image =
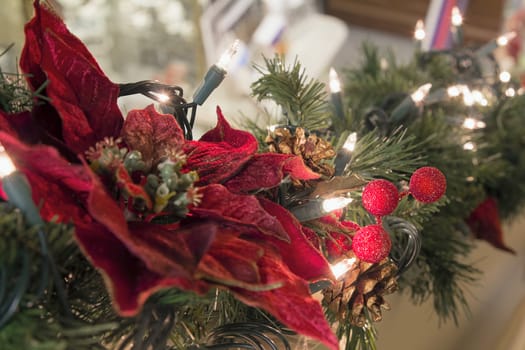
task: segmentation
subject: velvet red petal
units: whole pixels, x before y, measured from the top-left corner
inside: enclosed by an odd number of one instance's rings
[[[218,120],[217,126],[203,135],[200,141],[190,141],[185,144],[185,152],[188,156],[187,163],[185,169],[197,171],[200,178],[198,184],[201,185],[213,183],[222,183],[240,171],[241,167],[250,159],[257,150],[257,141],[254,136],[247,132],[231,128],[231,127],[224,118],[219,108],[217,108]]]
[[[261,258],[259,264],[262,281],[268,284],[279,283],[283,283],[282,287],[264,291],[253,292],[243,289],[236,288],[232,290],[239,299],[250,306],[262,308],[271,314],[284,324],[300,334],[306,335],[319,340],[328,346],[329,349],[338,350],[338,341],[326,320],[320,303],[312,298],[308,285],[305,281],[295,275],[281,262],[279,257],[269,251]],[[308,261],[305,256],[304,261]]]
[[[478,240],[479,239],[484,240],[493,246],[504,251],[514,254],[516,254],[516,252],[505,244],[503,237],[503,232],[497,204],[494,198],[489,197],[479,204],[466,220],[468,225]]]
[[[54,217],[68,222],[71,218],[78,218],[86,215],[85,211],[79,207],[78,200],[85,196],[91,187],[91,180],[85,169],[79,165],[73,165],[62,158],[54,148],[47,146],[28,146],[20,142],[15,138],[3,132],[0,132],[0,142],[5,148],[19,170],[25,174],[32,188],[32,193],[34,202],[41,205],[41,214],[44,220],[49,220]]]
[[[254,196],[233,194],[223,186],[218,184],[213,184],[201,188],[199,192],[203,197],[200,205],[191,209],[192,215],[202,218],[211,218],[223,221],[250,226],[257,229],[266,236],[275,238],[276,241],[289,242],[289,236],[279,220],[265,210]]]
[[[93,186],[89,194],[87,205],[89,212],[95,220],[102,224],[136,256],[142,260],[150,270],[169,274],[171,276],[188,277],[190,272],[194,270],[199,260],[215,237],[216,231],[213,225],[199,225],[181,230],[169,230],[155,224],[130,223],[129,229],[122,211],[117,204],[106,192],[94,174],[93,177]]]
[[[158,163],[161,158],[165,156],[167,151],[181,149],[184,142],[184,136],[180,127],[172,115],[161,114],[156,111],[153,105],[151,105],[141,110],[133,110],[128,113],[122,131],[122,138],[130,149],[140,151],[142,155],[142,159],[150,165]]]
[[[61,18],[45,5],[41,5],[39,0],[35,0],[34,3],[35,16],[25,25],[25,33],[26,41],[20,59],[20,65],[23,71],[28,74],[28,81],[34,90],[38,89],[47,79],[44,71],[42,71],[40,66],[42,58],[44,32],[46,31],[55,33],[75,51],[79,57],[83,57],[93,67],[91,68],[103,74],[103,72],[94,58],[84,45],[82,41],[75,36],[69,31]]]
[[[204,256],[198,267],[199,271],[198,277],[209,279],[216,283],[228,286],[243,286],[249,289],[251,284],[254,289],[260,288],[261,282],[257,264],[264,252],[263,247],[259,244],[239,238],[239,233],[229,233],[230,230],[226,229],[221,232],[217,240],[213,242],[208,254]]]
[[[75,227],[75,237],[84,253],[91,262],[102,274],[109,291],[113,299],[116,310],[121,316],[133,316],[137,314],[143,304],[149,296],[159,289],[178,284],[177,279],[166,278],[149,270],[143,262],[134,255],[103,225],[93,222],[76,222]]]
[[[260,200],[261,206],[265,209],[267,213],[278,219],[290,237],[290,243],[283,242],[269,237],[268,240],[277,247],[282,256],[283,260],[292,272],[306,280],[312,281],[331,278],[332,274],[328,262],[318,249],[316,249],[308,239],[302,230],[302,226],[296,218],[284,208],[275,203],[262,198]]]
[[[271,188],[280,184],[285,175],[290,175],[292,179],[303,180],[319,179],[320,175],[314,172],[304,164],[303,160],[299,156],[271,153],[255,154],[247,163],[240,173],[239,173],[226,182],[225,186],[234,193],[247,192]]]
[[[208,131],[201,137],[200,141],[211,142],[225,142],[233,147],[241,149],[243,153],[252,154],[256,152],[258,146],[256,138],[251,133],[244,131],[232,128],[223,116],[221,109],[217,106],[216,110],[217,114],[217,124],[214,129]]]
[[[109,136],[118,137],[122,126],[123,119],[116,102],[119,94],[119,87],[108,79],[98,66],[83,44],[66,29],[64,23],[52,13],[44,7],[40,7],[38,1],[35,2],[36,16],[26,27],[28,38],[21,65],[25,72],[34,75],[32,83],[34,88],[38,88],[43,72],[48,81],[46,93],[62,119],[62,136],[68,147],[76,153],[81,153],[105,137]]]

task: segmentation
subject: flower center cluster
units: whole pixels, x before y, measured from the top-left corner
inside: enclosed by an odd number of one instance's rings
[[[182,169],[186,162],[186,155],[179,151],[166,151],[166,155],[158,163],[148,167],[142,157],[141,152],[123,147],[121,139],[105,138],[87,151],[86,156],[93,171],[101,178],[109,192],[116,198],[126,212],[128,220],[135,220],[171,222],[176,221],[186,216],[190,207],[200,204],[201,196],[194,184],[198,179],[197,172],[183,172]]]

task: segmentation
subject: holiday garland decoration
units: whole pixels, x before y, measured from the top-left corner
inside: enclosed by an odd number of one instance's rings
[[[459,283],[472,281],[477,271],[459,260],[472,247],[464,227],[505,250],[496,201],[500,190],[509,187],[502,170],[519,177],[524,165],[512,166],[522,138],[502,127],[501,117],[516,114],[523,98],[495,100],[500,104],[486,120],[486,127],[500,127],[498,133],[483,135],[457,134],[471,142],[488,135],[490,143],[480,159],[452,137],[445,113],[463,113],[464,107],[444,101],[443,91],[457,76],[446,59],[420,53],[414,66],[381,69],[377,52],[367,48],[364,69],[349,72],[345,92],[350,108],[341,107],[342,95],[336,96],[335,114],[329,109],[323,84],[307,78],[298,61],[288,67],[282,58],[266,59],[261,78],[251,86],[257,100],[272,99],[283,108],[283,118],[266,130],[241,131],[232,127],[217,107],[217,125],[198,140],[191,140],[196,111],[227,74],[223,63],[212,66],[189,104],[180,88],[153,82],[111,83],[82,42],[72,34],[48,5],[36,1],[34,18],[26,26],[26,42],[20,64],[30,88],[2,76],[0,95],[0,161],[11,167],[2,167],[1,217],[0,264],[0,298],[0,342],[14,349],[42,348],[69,349],[178,349],[287,347],[290,331],[321,341],[330,349],[374,349],[375,332],[372,323],[382,320],[382,309],[389,309],[385,296],[399,289],[409,289],[416,303],[433,295],[438,315],[455,318],[464,298]],[[160,103],[129,112],[125,119],[116,105],[119,96],[141,93]],[[451,58],[461,60],[460,73],[475,75],[479,71],[465,69],[465,55]],[[19,337],[21,329],[33,329],[33,338]],[[516,211],[520,203],[517,196],[507,208]],[[414,90],[404,97],[391,92]],[[452,163],[442,156],[455,153]],[[477,56],[466,55],[474,66]]]

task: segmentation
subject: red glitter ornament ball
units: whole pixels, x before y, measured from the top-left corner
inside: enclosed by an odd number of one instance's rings
[[[409,187],[410,192],[415,199],[424,203],[431,203],[440,199],[446,191],[446,179],[443,173],[438,169],[434,167],[422,167],[415,171],[410,178]]]
[[[369,182],[364,188],[362,196],[362,202],[365,209],[370,213],[376,216],[383,216],[391,214],[397,206],[399,199],[399,194],[395,185],[389,181],[381,179]]]
[[[352,248],[355,254],[360,260],[371,263],[377,263],[387,257],[391,248],[391,240],[389,235],[382,226],[378,224],[374,225],[365,226],[356,233],[352,241]]]

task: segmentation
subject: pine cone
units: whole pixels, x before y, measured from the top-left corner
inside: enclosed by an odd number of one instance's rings
[[[397,278],[396,280],[397,266],[388,258],[386,258],[379,263],[373,264],[364,262],[357,260],[352,269],[345,274],[345,276],[332,287],[324,291],[324,302],[333,313],[337,315],[339,320],[346,320],[357,327],[362,327],[366,324],[365,307],[373,321],[378,323],[382,318],[381,308],[388,310],[390,309],[389,304],[384,300],[383,296],[394,292],[397,288]],[[354,253],[351,251],[344,257],[348,259],[355,257]]]
[[[329,159],[335,157],[335,152],[331,144],[327,141],[312,134],[307,135],[303,128],[297,127],[294,132],[285,127],[277,127],[274,131],[269,133],[265,140],[269,148],[269,151],[274,153],[291,154],[297,155],[302,157],[306,165],[316,172],[325,175],[329,177],[333,176],[334,170],[333,166],[324,162],[325,159]]]

